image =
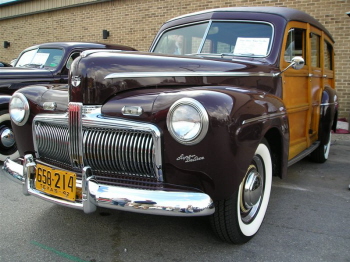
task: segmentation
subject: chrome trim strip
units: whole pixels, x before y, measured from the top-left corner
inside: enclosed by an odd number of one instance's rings
[[[242,125],[248,124],[254,122],[258,121],[262,121],[278,117],[286,115],[286,112],[281,112],[277,113],[274,113],[260,116],[249,119],[244,120],[242,123]]]
[[[335,105],[339,103],[333,103],[335,102],[331,103],[321,103],[320,106],[326,106]]]
[[[83,58],[95,53],[105,52],[112,53],[119,53],[123,51],[124,50],[120,50],[114,49],[116,50],[108,49],[92,49],[88,50],[85,50],[81,52],[80,56],[83,57]]]
[[[189,76],[198,77],[250,77],[255,76],[268,77],[272,77],[275,75],[272,73],[267,73],[259,72],[255,73],[247,72],[219,72],[211,71],[205,72],[207,71],[195,72],[179,72],[175,71],[169,72],[159,72],[155,71],[153,72],[133,72],[113,73],[109,74],[104,78],[106,79],[121,78],[144,78],[153,77],[151,78],[158,77],[191,77]]]
[[[82,134],[82,113],[83,103],[76,103],[70,102],[68,106],[68,125],[69,131],[68,135],[69,139],[69,151],[71,167],[80,169],[84,166],[83,161],[83,157]]]
[[[95,211],[97,206],[116,210],[127,211],[145,214],[150,214],[172,216],[204,216],[213,215],[215,208],[212,200],[206,193],[192,192],[180,192],[156,190],[146,190],[120,187],[116,186],[109,186],[97,184],[89,167],[83,167],[82,194],[82,201],[78,200],[74,202],[67,201],[50,196],[34,188],[34,180],[30,174],[34,173],[36,163],[31,160],[27,162],[26,166],[19,165],[13,161],[8,159],[4,169],[5,173],[10,173],[15,170],[23,170],[20,176],[26,177],[24,185],[25,189],[29,194],[50,202],[60,205],[81,210],[87,213],[91,213]],[[32,155],[26,155],[27,158],[32,159]]]

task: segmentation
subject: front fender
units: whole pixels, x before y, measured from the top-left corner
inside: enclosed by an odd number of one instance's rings
[[[249,165],[260,142],[271,130],[275,130],[275,136],[269,135],[270,143],[275,139],[279,147],[277,151],[281,154],[278,158],[278,172],[285,173],[288,154],[288,121],[285,108],[281,100],[276,97],[262,93],[231,87],[208,87],[204,89],[189,90],[171,93],[164,93],[159,95],[154,104],[153,113],[154,117],[166,116],[169,107],[180,98],[189,97],[195,99],[205,107],[209,116],[209,129],[205,138],[198,144],[189,146],[181,144],[173,139],[169,133],[165,123],[159,122],[164,132],[164,153],[165,175],[168,183],[177,183],[181,175],[184,181],[191,181],[188,177],[192,178],[194,184],[196,180],[201,181],[201,189],[210,195],[214,200],[228,198],[236,191],[246,173]],[[198,161],[184,161],[191,157]]]

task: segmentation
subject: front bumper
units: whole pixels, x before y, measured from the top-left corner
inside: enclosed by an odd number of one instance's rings
[[[36,166],[32,155],[26,155],[23,160],[23,165],[8,159],[4,162],[3,167],[5,175],[23,186],[23,193],[26,195],[32,195],[53,203],[82,210],[86,213],[91,213],[95,211],[97,206],[111,209],[158,215],[175,216],[204,216],[213,214],[215,210],[212,199],[207,194],[195,192],[172,192],[157,190],[147,190],[128,188],[118,186],[102,185],[95,182],[90,167],[84,167],[82,174],[82,201],[78,201],[72,202],[53,197],[35,189],[32,179],[30,179],[30,175],[35,170]]]

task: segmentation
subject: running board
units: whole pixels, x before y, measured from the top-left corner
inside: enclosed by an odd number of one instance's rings
[[[304,158],[315,150],[319,146],[320,142],[321,141],[317,141],[310,146],[310,147],[303,151],[299,154],[293,158],[289,161],[288,162],[288,167],[294,164]]]

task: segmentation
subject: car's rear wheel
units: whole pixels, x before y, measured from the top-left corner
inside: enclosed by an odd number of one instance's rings
[[[326,143],[322,143],[322,141],[317,148],[310,154],[311,160],[317,163],[323,163],[328,159],[330,150],[331,142],[331,132],[330,132],[328,141]]]
[[[19,157],[19,153],[16,145],[14,136],[11,125],[10,116],[8,112],[4,110],[0,112],[0,161],[4,161],[7,159],[5,158],[15,159]]]
[[[272,161],[268,144],[265,140],[259,144],[259,145],[243,179],[239,187],[238,192],[228,199],[216,201],[215,204],[215,212],[211,218],[211,224],[216,234],[225,241],[237,244],[241,244],[250,240],[258,231],[264,219],[270,196],[272,180]]]

